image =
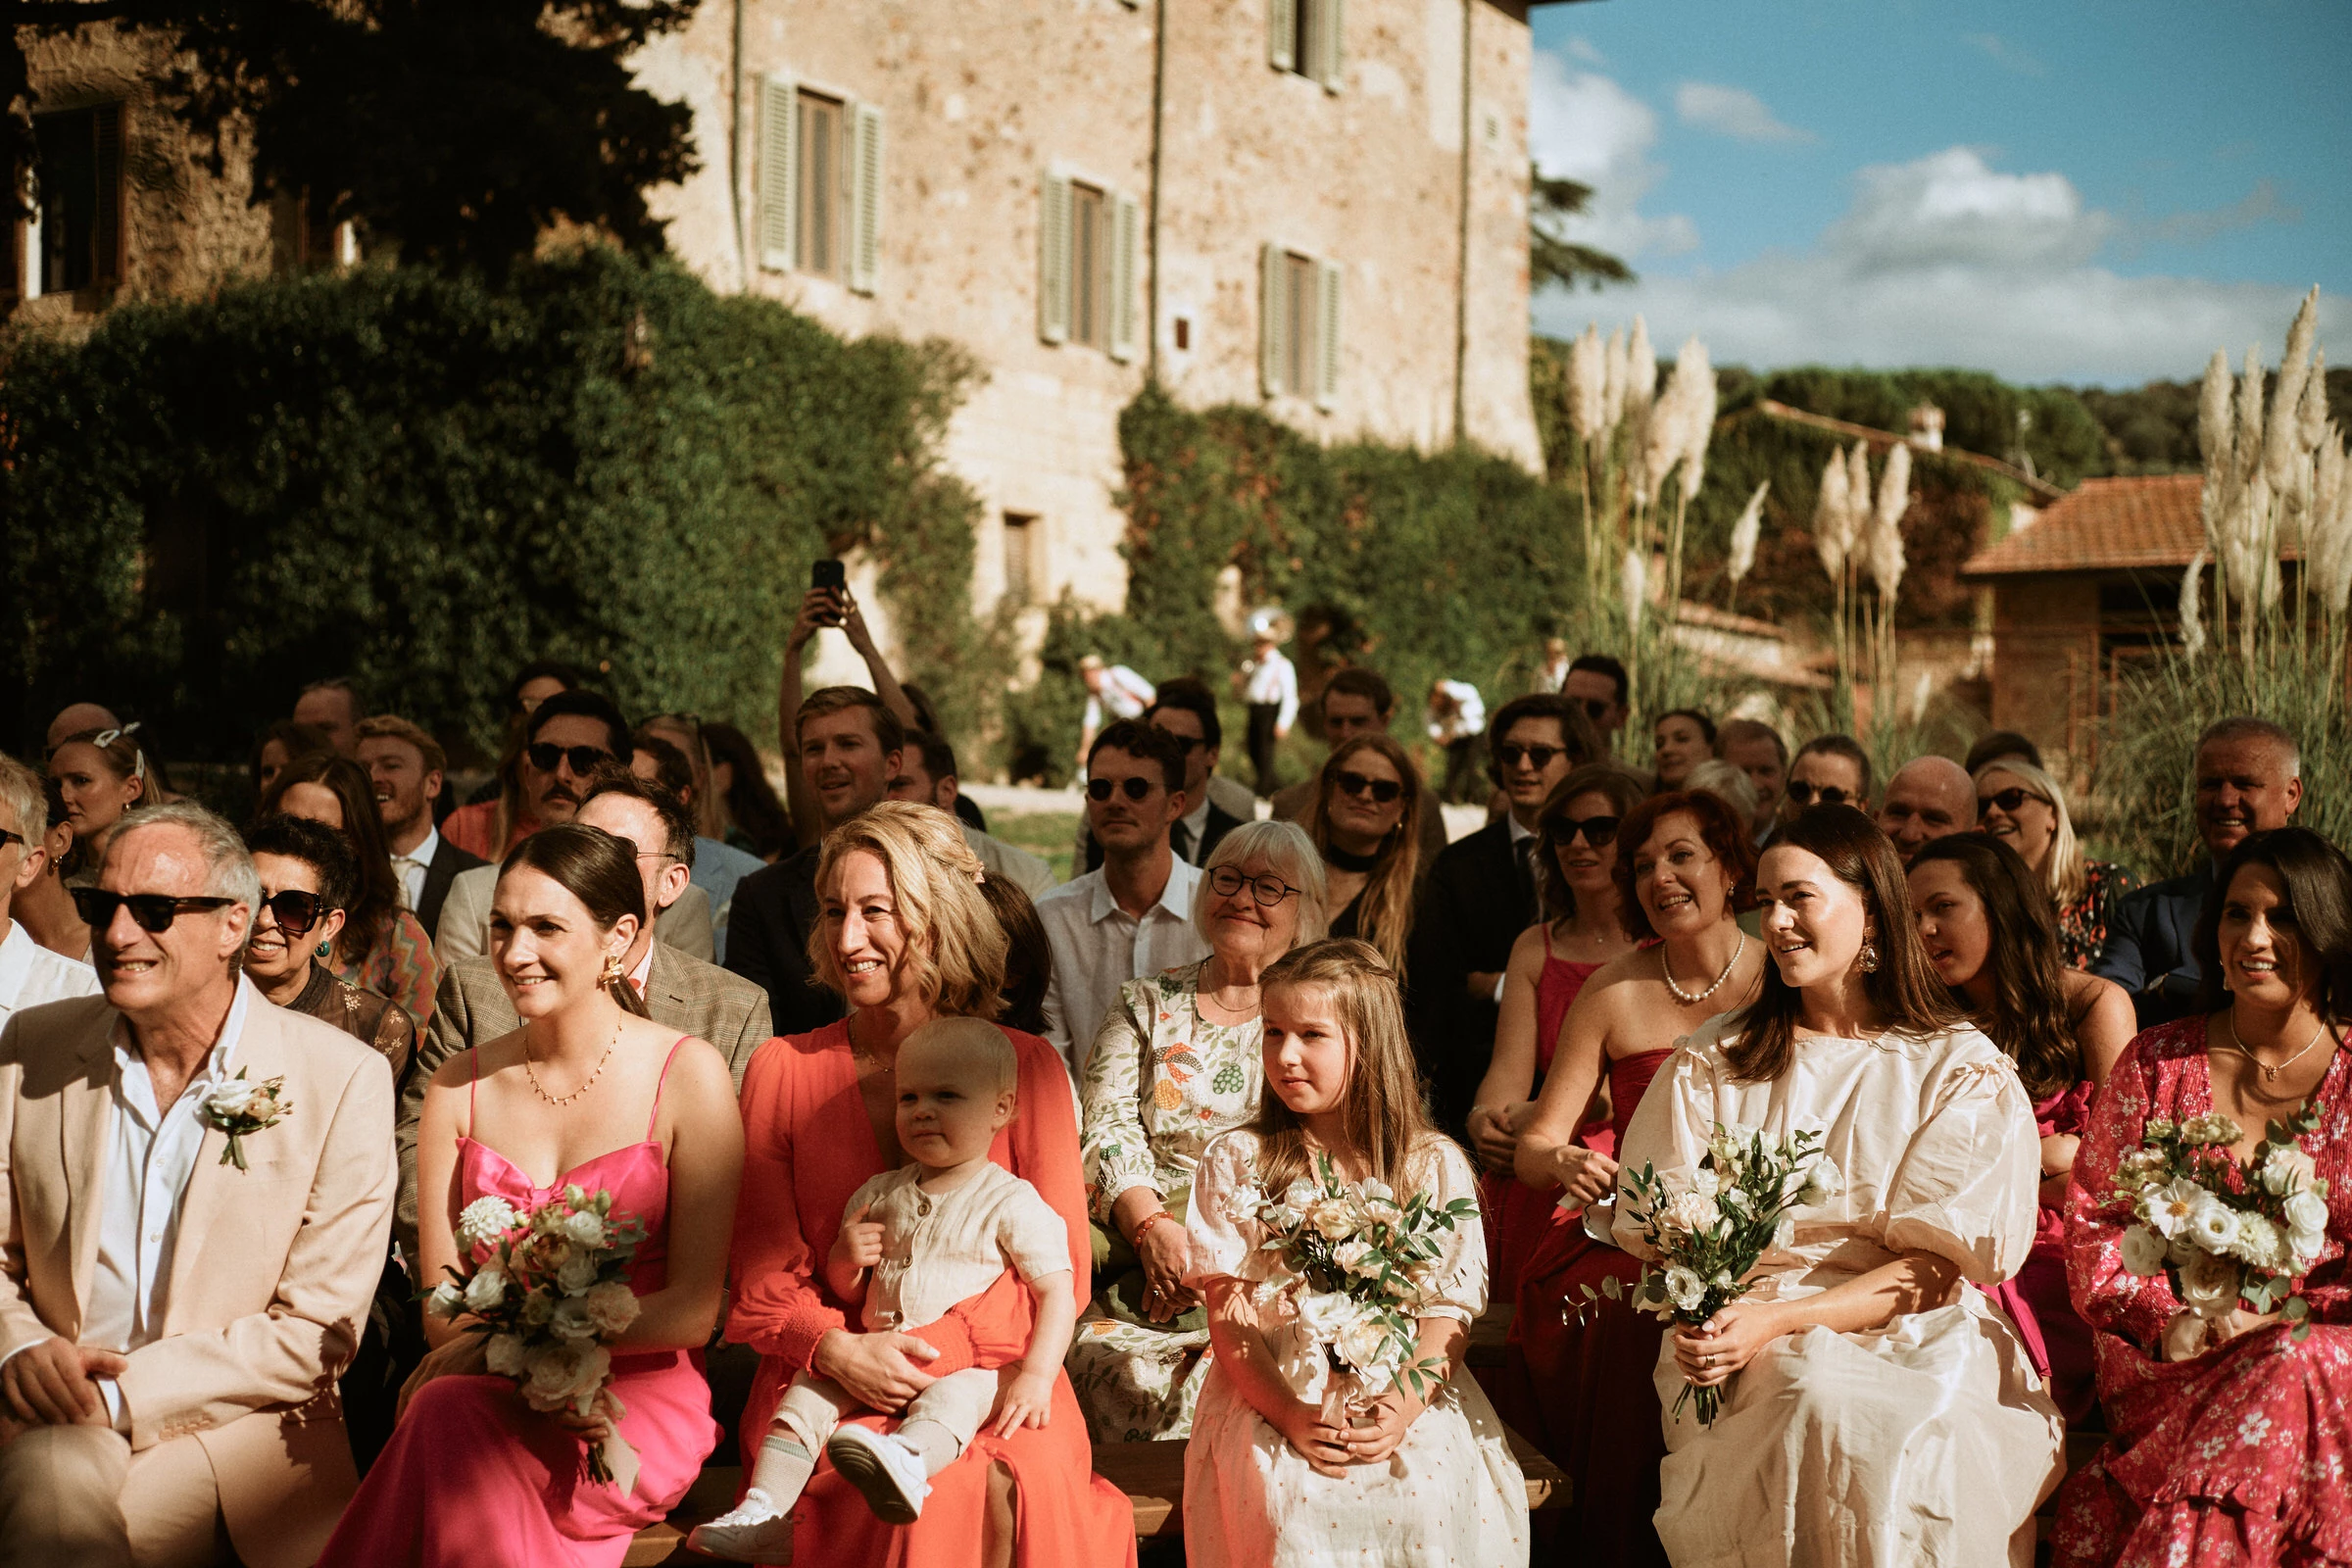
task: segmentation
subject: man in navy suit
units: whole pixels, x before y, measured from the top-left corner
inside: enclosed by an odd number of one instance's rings
[[[2106,949],[2091,970],[2132,992],[2142,1030],[2186,1015],[2202,975],[2191,949],[2191,937],[2221,860],[2250,834],[2285,826],[2302,799],[2298,748],[2292,736],[2277,723],[2241,715],[2220,720],[2201,733],[2194,755],[2195,813],[2208,860],[2187,873],[2135,891],[2121,901]]]

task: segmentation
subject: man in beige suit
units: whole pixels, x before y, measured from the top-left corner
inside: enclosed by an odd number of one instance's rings
[[[336,1028],[266,1004],[237,967],[261,889],[235,831],[202,808],[176,803],[140,812],[114,835],[97,888],[77,893],[105,994],[22,1010],[0,1037],[0,1565],[182,1565],[241,1560],[251,1568],[297,1568],[315,1561],[357,1483],[334,1383],[357,1344],[381,1268],[397,1175],[390,1148],[392,1082],[382,1058]],[[244,1087],[281,1079],[272,1125],[245,1125],[230,1158],[228,1108]]]
[[[766,993],[756,983],[681,952],[643,928],[621,962],[655,1021],[710,1042],[727,1058],[738,1090],[752,1054],[773,1034]],[[417,1214],[416,1147],[425,1093],[438,1067],[451,1057],[521,1027],[491,956],[462,958],[443,969],[431,1024],[407,1077],[399,1107],[397,1134],[402,1177],[397,1225],[403,1245],[414,1249]],[[692,818],[676,795],[655,780],[641,779],[615,764],[594,773],[573,820],[633,842],[649,906],[658,908],[687,891],[694,833]]]

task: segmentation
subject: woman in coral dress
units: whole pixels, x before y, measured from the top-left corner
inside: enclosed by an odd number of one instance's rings
[[[1655,945],[1612,961],[1590,981],[1563,1022],[1561,1048],[1517,1150],[1520,1181],[1572,1206],[1540,1242],[1524,1270],[1495,1401],[1504,1418],[1557,1463],[1573,1482],[1571,1510],[1538,1531],[1539,1559],[1600,1565],[1664,1563],[1652,1522],[1664,1448],[1651,1372],[1662,1329],[1655,1318],[1602,1293],[1610,1279],[1628,1286],[1640,1276],[1640,1263],[1588,1229],[1582,1204],[1600,1222],[1619,1174],[1617,1164],[1577,1133],[1606,1073],[1619,1139],[1676,1039],[1754,995],[1766,961],[1762,946],[1744,936],[1736,923],[1752,891],[1755,850],[1738,814],[1715,795],[1676,793],[1651,797],[1629,811],[1618,828],[1617,902],[1630,930]]]
[[[612,1214],[636,1216],[646,1227],[629,1274],[642,1313],[612,1348],[611,1392],[621,1415],[546,1415],[529,1408],[512,1379],[483,1371],[482,1339],[435,1317],[426,1326],[437,1347],[410,1387],[416,1392],[319,1561],[327,1568],[618,1568],[636,1531],[662,1518],[684,1495],[719,1438],[699,1359],[723,1300],[726,1243],[743,1162],[727,1062],[707,1043],[655,1026],[618,967],[646,909],[634,847],[593,827],[564,824],[527,840],[500,877],[494,903],[492,954],[523,1027],[446,1061],[428,1090],[419,1134],[420,1255],[428,1278],[459,1261],[455,1223],[466,1205],[492,1196],[524,1209],[572,1185],[612,1194]],[[629,1490],[586,1479],[586,1446],[611,1430],[636,1450],[641,1466]]]
[[[2314,1568],[2352,1561],[2352,1294],[2345,1258],[2352,1246],[2352,1054],[2341,1049],[2352,1003],[2352,868],[2334,848],[2307,829],[2285,828],[2247,837],[2225,860],[2192,945],[2205,980],[2197,1014],[2140,1035],[2128,1049],[2094,1106],[2069,1200],[2069,1270],[2077,1302],[2094,1330],[2099,1395],[2113,1436],[2092,1460],[2070,1477],[2060,1498],[2054,1559],[2059,1568]],[[2140,1145],[2148,1120],[2224,1113],[2245,1132],[2234,1152],[2247,1158],[2270,1121],[2294,1119],[2309,1106],[2320,1124],[2297,1142],[2328,1188],[2323,1211],[2303,1215],[2323,1232],[2318,1260],[2301,1282],[2310,1329],[2299,1341],[2288,1324],[2243,1309],[2210,1320],[2186,1312],[2162,1272],[2139,1278],[2124,1265],[2122,1238],[2132,1216],[2110,1194],[2119,1159]]]
[[[764,1434],[794,1373],[813,1366],[873,1409],[898,1410],[933,1376],[972,1364],[974,1344],[1027,1343],[1028,1292],[1010,1273],[974,1310],[906,1333],[861,1334],[821,1278],[848,1198],[866,1180],[898,1165],[892,1061],[905,1035],[936,1016],[993,1016],[1000,1004],[1006,941],[977,887],[983,871],[951,816],[908,803],[884,802],[828,836],[816,879],[823,917],[812,955],[822,978],[848,1001],[850,1017],[809,1034],[770,1041],[752,1059],[741,1096],[748,1158],[731,1262],[736,1291],[726,1336],[762,1356],[742,1426],[745,1434]],[[821,1465],[792,1511],[791,1560],[836,1568],[1092,1568],[1134,1563],[1132,1506],[1115,1487],[1093,1476],[1086,1424],[1066,1377],[1057,1378],[1049,1425],[1001,1436],[986,1432],[938,1476],[915,1523],[886,1525],[828,1464]],[[1032,1184],[1068,1224],[1073,1260],[1091,1256],[1074,1097],[1058,1053],[1038,1037],[1007,1029],[1018,1058],[1016,1118],[999,1135],[991,1159]],[[760,1452],[745,1453],[750,1483],[758,1482]],[[1082,1261],[1077,1298],[1088,1299],[1087,1269]]]

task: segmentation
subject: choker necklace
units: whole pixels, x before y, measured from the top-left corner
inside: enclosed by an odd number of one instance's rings
[[[2310,1041],[2301,1049],[2276,1065],[2265,1062],[2239,1037],[2234,1024],[2234,1006],[2231,1006],[2227,1021],[2231,1045],[2250,1061],[2262,1070],[2266,1082],[2275,1082],[2283,1072],[2311,1051],[2328,1031],[2328,1023],[2324,1016]]]
[[[1687,1005],[1702,1002],[1715,993],[1730,977],[1744,952],[1745,936],[1742,931],[1733,955],[1715,980],[1704,989],[1694,993],[1686,992],[1676,981],[1672,973],[1665,946],[1660,944],[1661,969],[1668,991],[1680,1003]]]
[[[1340,870],[1354,873],[1369,873],[1379,864],[1380,857],[1377,852],[1371,855],[1357,855],[1331,844],[1324,849],[1324,858],[1331,865]]]

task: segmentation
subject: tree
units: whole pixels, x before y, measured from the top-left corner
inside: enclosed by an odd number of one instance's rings
[[[1538,291],[1555,281],[1573,290],[1580,283],[1590,281],[1595,290],[1609,282],[1634,282],[1637,274],[1620,259],[1603,251],[1564,239],[1558,231],[1566,220],[1584,213],[1593,193],[1592,187],[1572,179],[1548,177],[1531,165],[1531,227],[1530,242],[1531,291]]]
[[[108,24],[164,38],[175,62],[161,90],[202,143],[218,175],[240,140],[250,146],[255,203],[279,193],[309,198],[315,218],[353,221],[410,261],[501,274],[561,224],[598,230],[640,254],[661,248],[663,224],[648,211],[644,191],[695,172],[690,111],[637,87],[627,62],[652,39],[686,24],[700,0],[21,0],[0,60],[0,90],[9,93],[0,137],[15,168],[33,162],[24,49],[28,36]]]

